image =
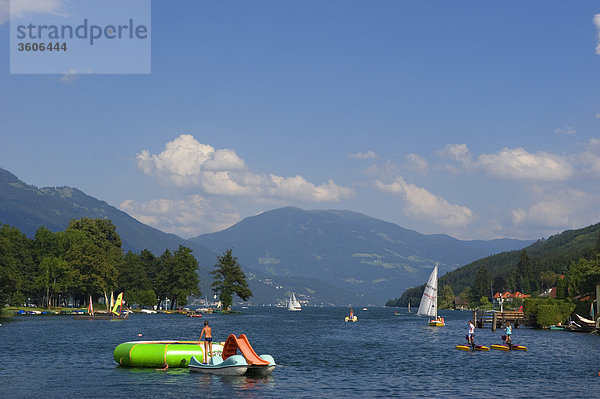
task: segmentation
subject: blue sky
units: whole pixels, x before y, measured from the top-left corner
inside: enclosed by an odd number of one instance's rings
[[[593,1],[568,2],[410,1],[152,1],[152,63],[149,75],[9,75],[9,30],[8,1],[0,2],[0,74],[0,165],[34,186],[74,186],[123,210],[147,224],[186,237],[222,229],[245,217],[288,204],[308,209],[350,209],[425,233],[445,233],[461,239],[538,238],[600,222],[600,5]],[[69,11],[68,1],[39,0],[32,12],[60,15]]]

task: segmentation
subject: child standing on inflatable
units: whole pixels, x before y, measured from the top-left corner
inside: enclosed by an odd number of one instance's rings
[[[469,326],[468,334],[467,337],[468,343],[471,347],[474,352],[475,343],[474,345],[474,335],[475,325],[474,325],[472,320],[469,320],[468,324]]]
[[[212,334],[211,327],[209,327],[209,323],[208,321],[204,321],[204,328],[202,329],[201,334],[198,340],[198,345],[200,345],[200,341],[201,341],[203,336],[205,337],[204,346],[204,363],[208,364],[208,354],[210,354],[211,359],[212,357]]]

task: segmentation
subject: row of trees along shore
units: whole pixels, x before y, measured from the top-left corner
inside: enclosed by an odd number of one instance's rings
[[[190,295],[202,295],[199,288],[198,263],[189,247],[181,246],[175,251],[166,250],[159,257],[146,249],[139,253],[123,252],[121,240],[113,223],[107,219],[82,218],[71,221],[65,231],[53,232],[42,226],[31,240],[17,228],[0,224],[0,303],[16,306],[32,303],[46,307],[66,306],[71,301],[77,307],[86,306],[91,294],[93,302],[106,297],[106,293],[124,291],[126,302],[144,307],[153,307],[168,298],[172,309],[186,305]],[[218,260],[214,270],[213,291],[219,295],[225,309],[231,305],[234,293],[246,301],[252,294],[237,260],[228,249]]]
[[[587,293],[595,297],[595,284],[600,282],[600,223],[580,230],[564,232],[547,240],[541,240],[526,249],[502,253],[479,260],[440,278],[439,309],[452,309],[458,298],[466,309],[493,309],[493,295],[497,292],[519,292],[531,295],[531,299],[514,299],[510,302],[504,302],[506,308],[516,308],[525,303],[525,310],[530,313],[537,313],[537,325],[548,325],[564,321],[573,311],[583,314],[589,314],[590,302],[578,300]],[[386,306],[418,306],[425,286],[420,286],[406,290],[401,297],[387,301]],[[539,299],[555,286],[556,299]]]

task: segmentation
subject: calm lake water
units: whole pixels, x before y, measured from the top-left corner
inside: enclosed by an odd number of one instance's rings
[[[3,320],[0,329],[0,398],[151,398],[239,397],[243,398],[351,397],[598,397],[600,393],[600,336],[556,331],[543,331],[522,327],[513,332],[513,343],[529,346],[529,352],[465,352],[454,349],[455,345],[464,343],[470,312],[448,311],[442,313],[446,321],[446,328],[427,328],[425,318],[406,313],[396,317],[392,308],[354,309],[359,318],[357,323],[344,323],[347,308],[305,308],[299,313],[276,308],[251,307],[236,315],[205,315],[201,318],[188,318],[181,315],[131,315],[127,321],[75,320],[68,316],[19,316],[10,321]],[[272,376],[266,378],[224,377],[190,373],[185,369],[156,370],[120,368],[113,360],[113,350],[119,343],[135,340],[195,340],[200,333],[203,320],[210,320],[215,340],[223,340],[231,333],[247,335],[257,353],[273,355],[278,365]],[[489,329],[476,329],[476,343],[489,345],[500,342],[501,331],[493,332]]]

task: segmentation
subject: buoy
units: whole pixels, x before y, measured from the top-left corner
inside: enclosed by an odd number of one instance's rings
[[[140,337],[143,335],[140,333],[137,335]]]

